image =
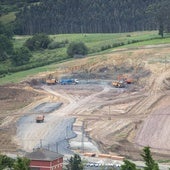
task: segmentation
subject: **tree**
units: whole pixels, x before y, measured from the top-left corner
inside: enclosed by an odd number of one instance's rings
[[[39,34],[35,34],[32,38],[30,38],[26,41],[24,45],[30,50],[33,51],[33,50],[46,49],[51,41],[48,35],[47,35],[43,33]]]
[[[28,48],[24,47],[23,47],[16,49],[13,56],[11,58],[13,65],[18,66],[22,65],[27,64],[32,56],[32,55]]]
[[[144,170],[159,170],[158,164],[153,160],[152,155],[150,151],[150,147],[144,147],[143,152],[141,155],[145,162],[146,168],[145,166]]]
[[[121,166],[120,170],[139,170],[137,169],[135,164],[127,160],[124,160],[124,164]]]
[[[5,35],[1,34],[0,37],[0,61],[4,61],[9,57],[7,56],[13,53],[13,45],[10,39],[8,39]]]
[[[169,21],[170,15],[170,1],[168,0],[161,0],[156,2],[155,2],[149,5],[147,9],[147,13],[155,19],[158,25],[159,32],[159,36],[160,34],[162,38],[164,35],[164,31],[169,32],[170,32],[170,19]]]
[[[11,158],[5,155],[0,155],[0,168],[1,170],[7,168],[11,168],[12,167],[14,163],[14,159]]]
[[[12,30],[12,27],[9,25],[5,25],[0,22],[0,34],[2,34],[6,36],[7,38],[11,39],[12,38],[14,34]]]
[[[81,159],[81,158],[78,154],[74,154],[74,157],[71,156],[70,160],[69,158],[69,164],[67,165],[67,169],[70,170],[83,170],[83,165]]]
[[[19,157],[18,157],[16,161],[14,163],[13,169],[16,170],[30,170],[29,166],[30,164],[30,160],[24,157],[23,158]]]
[[[75,55],[86,55],[88,53],[88,49],[84,43],[80,42],[72,42],[69,46],[67,50],[67,54],[72,57]]]

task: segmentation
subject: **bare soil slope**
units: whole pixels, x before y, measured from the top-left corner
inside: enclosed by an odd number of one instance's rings
[[[89,137],[96,142],[101,152],[106,153],[114,153],[125,156],[129,158],[136,159],[140,159],[140,154],[139,150],[144,146],[149,145],[155,153],[155,156],[158,160],[159,158],[168,159],[170,147],[168,137],[170,133],[169,121],[170,99],[170,73],[169,56],[170,50],[169,46],[163,46],[145,47],[138,49],[125,49],[108,54],[80,59],[70,62],[59,64],[56,72],[52,73],[54,77],[61,78],[63,75],[80,79],[80,84],[75,86],[69,85],[63,86],[59,85],[49,86],[43,86],[41,92],[34,89],[32,89],[29,98],[29,103],[34,100],[34,104],[26,107],[20,116],[28,111],[32,107],[45,101],[51,101],[62,102],[63,106],[58,110],[50,114],[47,122],[40,126],[37,134],[30,131],[26,131],[27,137],[41,139],[45,139],[49,133],[51,134],[55,122],[59,121],[63,118],[72,117],[76,118],[75,126],[80,126],[84,123],[85,132]],[[111,84],[114,79],[117,79],[117,75],[125,74],[134,78],[134,84],[129,85],[125,88],[114,88]],[[29,145],[29,150],[35,146],[35,142],[33,142],[28,144],[28,140],[21,144],[18,140],[22,140],[22,136],[15,141],[19,148],[27,150],[26,149]],[[42,96],[42,91],[44,98],[36,99],[36,103],[35,100],[34,95]],[[2,122],[2,129],[7,121],[3,117]],[[38,126],[34,124],[30,124],[31,130]],[[16,100],[18,103],[19,96],[15,95]],[[5,87],[10,91],[12,87]],[[13,111],[9,111],[9,115],[12,115]],[[20,94],[24,96],[28,96],[24,93]],[[3,103],[3,98],[0,102]],[[9,102],[13,103],[15,100]]]

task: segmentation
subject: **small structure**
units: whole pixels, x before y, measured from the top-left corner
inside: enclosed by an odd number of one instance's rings
[[[54,152],[41,148],[34,150],[33,152],[26,155],[26,156],[30,161],[30,169],[33,170],[62,170],[63,164],[63,155],[62,155],[58,153]]]

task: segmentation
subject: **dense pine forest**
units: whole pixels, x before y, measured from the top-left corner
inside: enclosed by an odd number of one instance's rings
[[[169,0],[38,0],[30,0],[20,1],[14,0],[12,4],[18,4],[20,10],[16,14],[16,19],[14,23],[15,29],[15,34],[26,34],[45,33],[49,34],[64,33],[103,33],[126,32],[160,29],[160,27],[165,27],[161,29],[169,30],[169,24],[166,20],[169,18],[170,4]],[[1,3],[11,3],[11,1],[5,1],[1,0]]]

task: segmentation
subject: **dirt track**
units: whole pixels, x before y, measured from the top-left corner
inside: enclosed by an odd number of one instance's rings
[[[170,51],[169,47],[158,46],[158,48],[141,49],[124,51],[114,53],[103,56],[104,60],[100,57],[91,63],[92,59],[81,59],[82,66],[75,66],[81,70],[77,71],[72,70],[71,74],[74,76],[81,76],[83,82],[75,86],[62,86],[58,85],[52,86],[42,86],[42,91],[46,97],[44,100],[37,100],[29,109],[34,107],[43,102],[62,102],[63,104],[61,108],[46,115],[45,123],[41,124],[36,124],[33,120],[27,123],[23,126],[18,126],[18,135],[15,141],[18,141],[19,148],[28,151],[39,145],[41,140],[44,145],[52,144],[52,140],[57,141],[68,137],[70,138],[74,136],[71,130],[72,128],[73,118],[77,118],[74,126],[81,128],[83,121],[86,134],[97,143],[97,145],[101,152],[109,153],[110,152],[118,154],[135,159],[140,159],[140,153],[139,151],[143,146],[150,145],[156,153],[157,158],[168,157],[164,154],[169,154],[170,147],[168,137],[170,133],[169,121],[170,91],[170,73],[169,60],[167,63],[161,62],[165,60],[164,56],[168,55]],[[115,70],[111,69],[120,64],[122,71],[125,64],[130,65],[128,69],[130,69],[133,64],[135,74],[141,75],[136,85],[129,85],[127,89],[119,89],[111,87],[111,81],[115,78],[113,74]],[[90,83],[90,76],[95,76],[96,80]],[[80,144],[76,148],[74,144],[74,150],[80,150]],[[62,65],[63,69],[67,67],[67,63]],[[141,70],[141,62],[145,69],[146,70]],[[69,126],[69,134],[66,133]],[[89,63],[93,65],[89,68]],[[29,110],[25,109],[25,114]],[[148,69],[151,73],[147,74]],[[106,80],[104,77],[111,78]],[[128,55],[128,62],[126,59]],[[83,63],[88,63],[87,65]]]

